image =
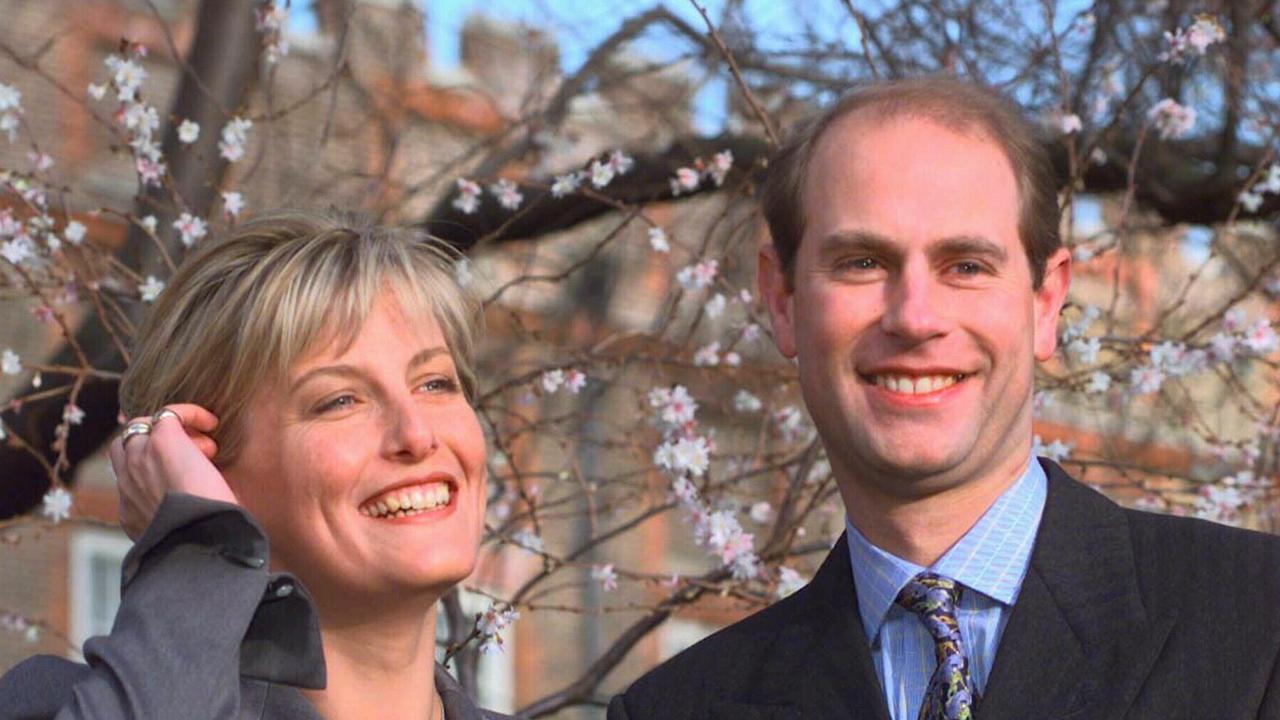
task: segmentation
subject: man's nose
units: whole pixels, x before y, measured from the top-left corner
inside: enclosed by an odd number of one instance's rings
[[[431,455],[438,447],[436,428],[428,411],[413,396],[388,403],[386,428],[384,436],[384,453],[389,457],[409,461],[418,461]]]
[[[885,310],[881,319],[882,330],[887,334],[915,342],[922,341],[945,333],[955,308],[940,307],[940,303],[947,302],[940,290],[937,280],[929,268],[908,266],[903,268],[886,286]]]

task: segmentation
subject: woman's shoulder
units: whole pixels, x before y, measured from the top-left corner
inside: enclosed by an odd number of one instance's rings
[[[51,655],[36,655],[18,664],[0,677],[0,720],[34,720],[38,718],[52,718],[69,700],[75,684],[85,677],[90,671],[87,665]]]

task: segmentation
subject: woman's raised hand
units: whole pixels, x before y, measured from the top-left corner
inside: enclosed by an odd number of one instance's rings
[[[205,408],[192,404],[171,404],[152,417],[133,418],[125,425],[126,431],[110,444],[109,456],[118,482],[121,525],[129,537],[136,540],[154,517],[167,491],[178,492],[236,504],[236,498],[220,471],[211,462],[218,448],[210,435],[219,419]]]

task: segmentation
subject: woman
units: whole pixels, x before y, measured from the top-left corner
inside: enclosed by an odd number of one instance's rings
[[[85,643],[86,666],[47,656],[29,659],[0,680],[0,717],[189,718],[408,718],[462,720],[494,716],[477,710],[435,660],[436,601],[474,569],[485,509],[485,441],[474,410],[473,340],[478,310],[453,280],[452,262],[439,244],[415,232],[356,226],[340,216],[290,213],[256,219],[188,260],[175,275],[138,335],[133,361],[121,384],[122,407],[133,417],[110,451],[119,482],[122,524],[136,543],[125,561],[122,602],[112,634]]]

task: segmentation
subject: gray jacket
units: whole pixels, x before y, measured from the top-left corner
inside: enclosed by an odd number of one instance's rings
[[[99,720],[239,719],[244,720],[320,720],[320,715],[298,690],[325,686],[325,669],[317,614],[303,586],[292,575],[269,572],[267,536],[248,514],[236,506],[180,494],[170,494],[124,561],[121,604],[110,635],[87,640],[83,650],[87,665],[48,655],[31,657],[0,678],[0,720],[90,719]],[[448,720],[498,720],[503,716],[479,710],[447,672],[437,664],[434,677]]]

